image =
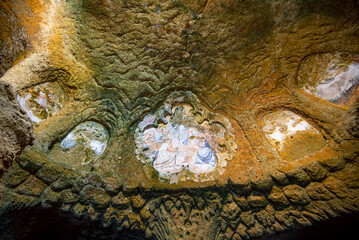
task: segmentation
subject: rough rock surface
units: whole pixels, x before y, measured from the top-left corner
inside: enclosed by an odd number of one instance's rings
[[[2,23],[0,29],[0,77],[9,69],[10,69],[15,61],[30,48],[30,41],[29,36],[24,25],[24,18],[26,17],[30,18],[32,11],[31,12],[30,7],[20,1],[12,1],[6,0],[0,2],[0,20]]]
[[[1,134],[0,143],[0,202],[2,201],[2,197],[4,192],[3,180],[3,176],[4,172],[8,169],[11,164],[26,146],[32,143],[34,139],[33,132],[33,127],[31,122],[29,118],[26,114],[23,109],[21,109],[16,99],[15,94],[11,85],[7,83],[0,81],[0,109],[1,113],[0,118],[0,136]]]
[[[359,179],[358,100],[351,106],[340,106],[311,95],[299,87],[298,78],[308,57],[315,60],[317,55],[329,53],[355,56],[359,54],[359,6],[357,0],[283,1],[244,0],[180,1],[165,0],[121,1],[114,0],[52,1],[22,1],[24,5],[6,3],[1,7],[3,12],[13,12],[18,18],[15,23],[29,35],[28,51],[13,42],[14,52],[3,41],[4,51],[15,53],[0,58],[5,73],[1,80],[11,83],[17,92],[44,83],[55,83],[63,87],[66,101],[59,112],[35,128],[35,145],[25,149],[12,164],[4,176],[5,194],[0,210],[0,239],[48,239],[57,236],[66,239],[295,239],[315,228],[326,223],[331,224],[353,222],[354,230],[358,225],[359,203]],[[210,112],[218,113],[229,119],[234,130],[237,153],[225,168],[225,172],[213,181],[202,183],[188,181],[172,184],[156,181],[156,174],[150,179],[146,176],[143,164],[136,158],[134,133],[137,126],[148,113],[155,113],[173,91],[192,91]],[[265,136],[261,122],[264,115],[283,108],[299,115],[317,129],[326,141],[326,147],[298,159],[283,159]],[[75,126],[86,121],[94,121],[103,125],[109,132],[108,144],[105,151],[96,161],[89,172],[81,172],[51,158],[49,153]],[[21,150],[30,140],[27,134],[23,141],[5,148]],[[6,31],[7,39],[21,39],[15,31]],[[303,150],[298,146],[294,145],[284,156]],[[12,118],[0,123],[14,128]],[[3,59],[13,59],[25,50],[17,61]],[[19,13],[28,11],[27,17]]]

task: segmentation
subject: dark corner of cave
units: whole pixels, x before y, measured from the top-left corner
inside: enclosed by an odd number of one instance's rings
[[[359,2],[355,0],[128,0],[0,0],[0,240],[115,240],[119,239],[188,240],[305,240],[354,239],[359,233]]]

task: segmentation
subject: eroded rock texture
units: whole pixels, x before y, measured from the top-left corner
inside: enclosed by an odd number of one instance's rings
[[[0,202],[2,201],[3,193],[4,193],[3,176],[4,172],[8,169],[11,164],[26,146],[32,143],[34,139],[33,132],[33,126],[29,118],[26,114],[23,109],[21,109],[17,101],[16,102],[15,94],[11,85],[7,83],[0,81],[0,107],[1,111],[0,122],[0,131],[1,135],[0,144]]]
[[[22,4],[21,1],[6,1],[8,0],[0,2],[0,19],[2,23],[1,25],[0,42],[0,57],[1,61],[0,66],[0,76],[2,76],[22,54],[26,52],[30,47],[29,36],[24,25],[24,21],[26,17],[31,17],[31,13],[30,7],[25,4]]]
[[[335,1],[265,1],[261,0],[191,1],[163,0],[119,1],[115,0],[49,1],[4,1],[0,6],[9,29],[0,36],[4,54],[0,56],[2,80],[14,86],[17,98],[35,123],[35,142],[14,161],[4,176],[5,194],[0,210],[0,238],[7,239],[59,238],[76,239],[282,239],[310,238],[309,231],[321,226],[328,232],[339,222],[350,223],[353,230],[358,227],[359,195],[358,141],[359,49],[359,6],[357,0]],[[196,96],[195,104],[185,97],[172,100],[171,94],[183,92]],[[232,159],[218,160],[219,152],[229,152]],[[99,126],[96,131],[84,126],[89,124]],[[12,122],[6,119],[5,126],[11,126]]]

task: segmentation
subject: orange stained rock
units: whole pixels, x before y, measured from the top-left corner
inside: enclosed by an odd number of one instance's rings
[[[20,20],[22,25],[25,27],[26,31],[29,35],[32,42],[33,43],[37,42],[38,34],[42,26],[40,25],[43,24],[44,16],[48,10],[48,3],[47,3],[42,0],[27,0],[23,1],[19,0],[14,0],[16,1],[12,1],[12,5],[14,8],[18,17]]]

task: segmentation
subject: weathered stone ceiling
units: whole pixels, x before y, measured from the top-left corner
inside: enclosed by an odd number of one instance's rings
[[[74,222],[84,230],[80,234],[92,239],[110,235],[115,239],[125,232],[149,238],[166,239],[216,239],[221,237],[235,239],[271,236],[298,227],[309,227],[315,223],[346,214],[357,214],[359,206],[357,187],[358,169],[358,87],[354,83],[342,91],[350,101],[343,102],[328,101],[310,92],[306,87],[316,87],[321,79],[333,81],[337,75],[327,76],[332,71],[355,76],[350,82],[359,79],[355,73],[359,57],[359,6],[357,1],[267,1],[261,0],[227,1],[131,1],[103,0],[61,1],[1,1],[0,63],[1,80],[12,84],[18,94],[18,99],[34,122],[35,144],[26,149],[11,167],[4,179],[7,189],[1,208],[2,223],[7,215],[15,219],[25,209],[39,212],[47,208]],[[183,164],[181,178],[177,173],[166,178],[157,173],[150,163],[145,166],[137,157],[141,155],[158,156],[139,152],[135,135],[144,137],[145,128],[138,127],[153,116],[159,122],[150,122],[153,132],[167,124],[166,118],[177,118],[176,102],[170,98],[171,94],[182,94],[195,93],[195,100],[182,103],[192,106],[192,117],[201,116],[199,130],[190,130],[196,134],[212,131],[206,124],[221,126],[231,134],[224,134],[227,144],[232,133],[236,155],[220,167],[225,170],[204,176],[207,181],[200,181],[203,175],[191,172]],[[91,131],[95,135],[103,125],[105,134],[96,137],[98,154],[88,154],[85,148],[71,155],[72,137]],[[295,127],[301,122],[306,131],[290,135],[292,139],[284,143],[278,140],[281,133]],[[20,233],[12,228],[17,222],[3,224],[9,229],[0,235],[4,238],[20,238]],[[278,127],[290,117],[295,123]],[[88,165],[79,163],[85,153]],[[229,151],[227,145],[218,140],[218,144]],[[24,225],[30,227],[34,220]],[[23,230],[24,237],[29,231]]]

